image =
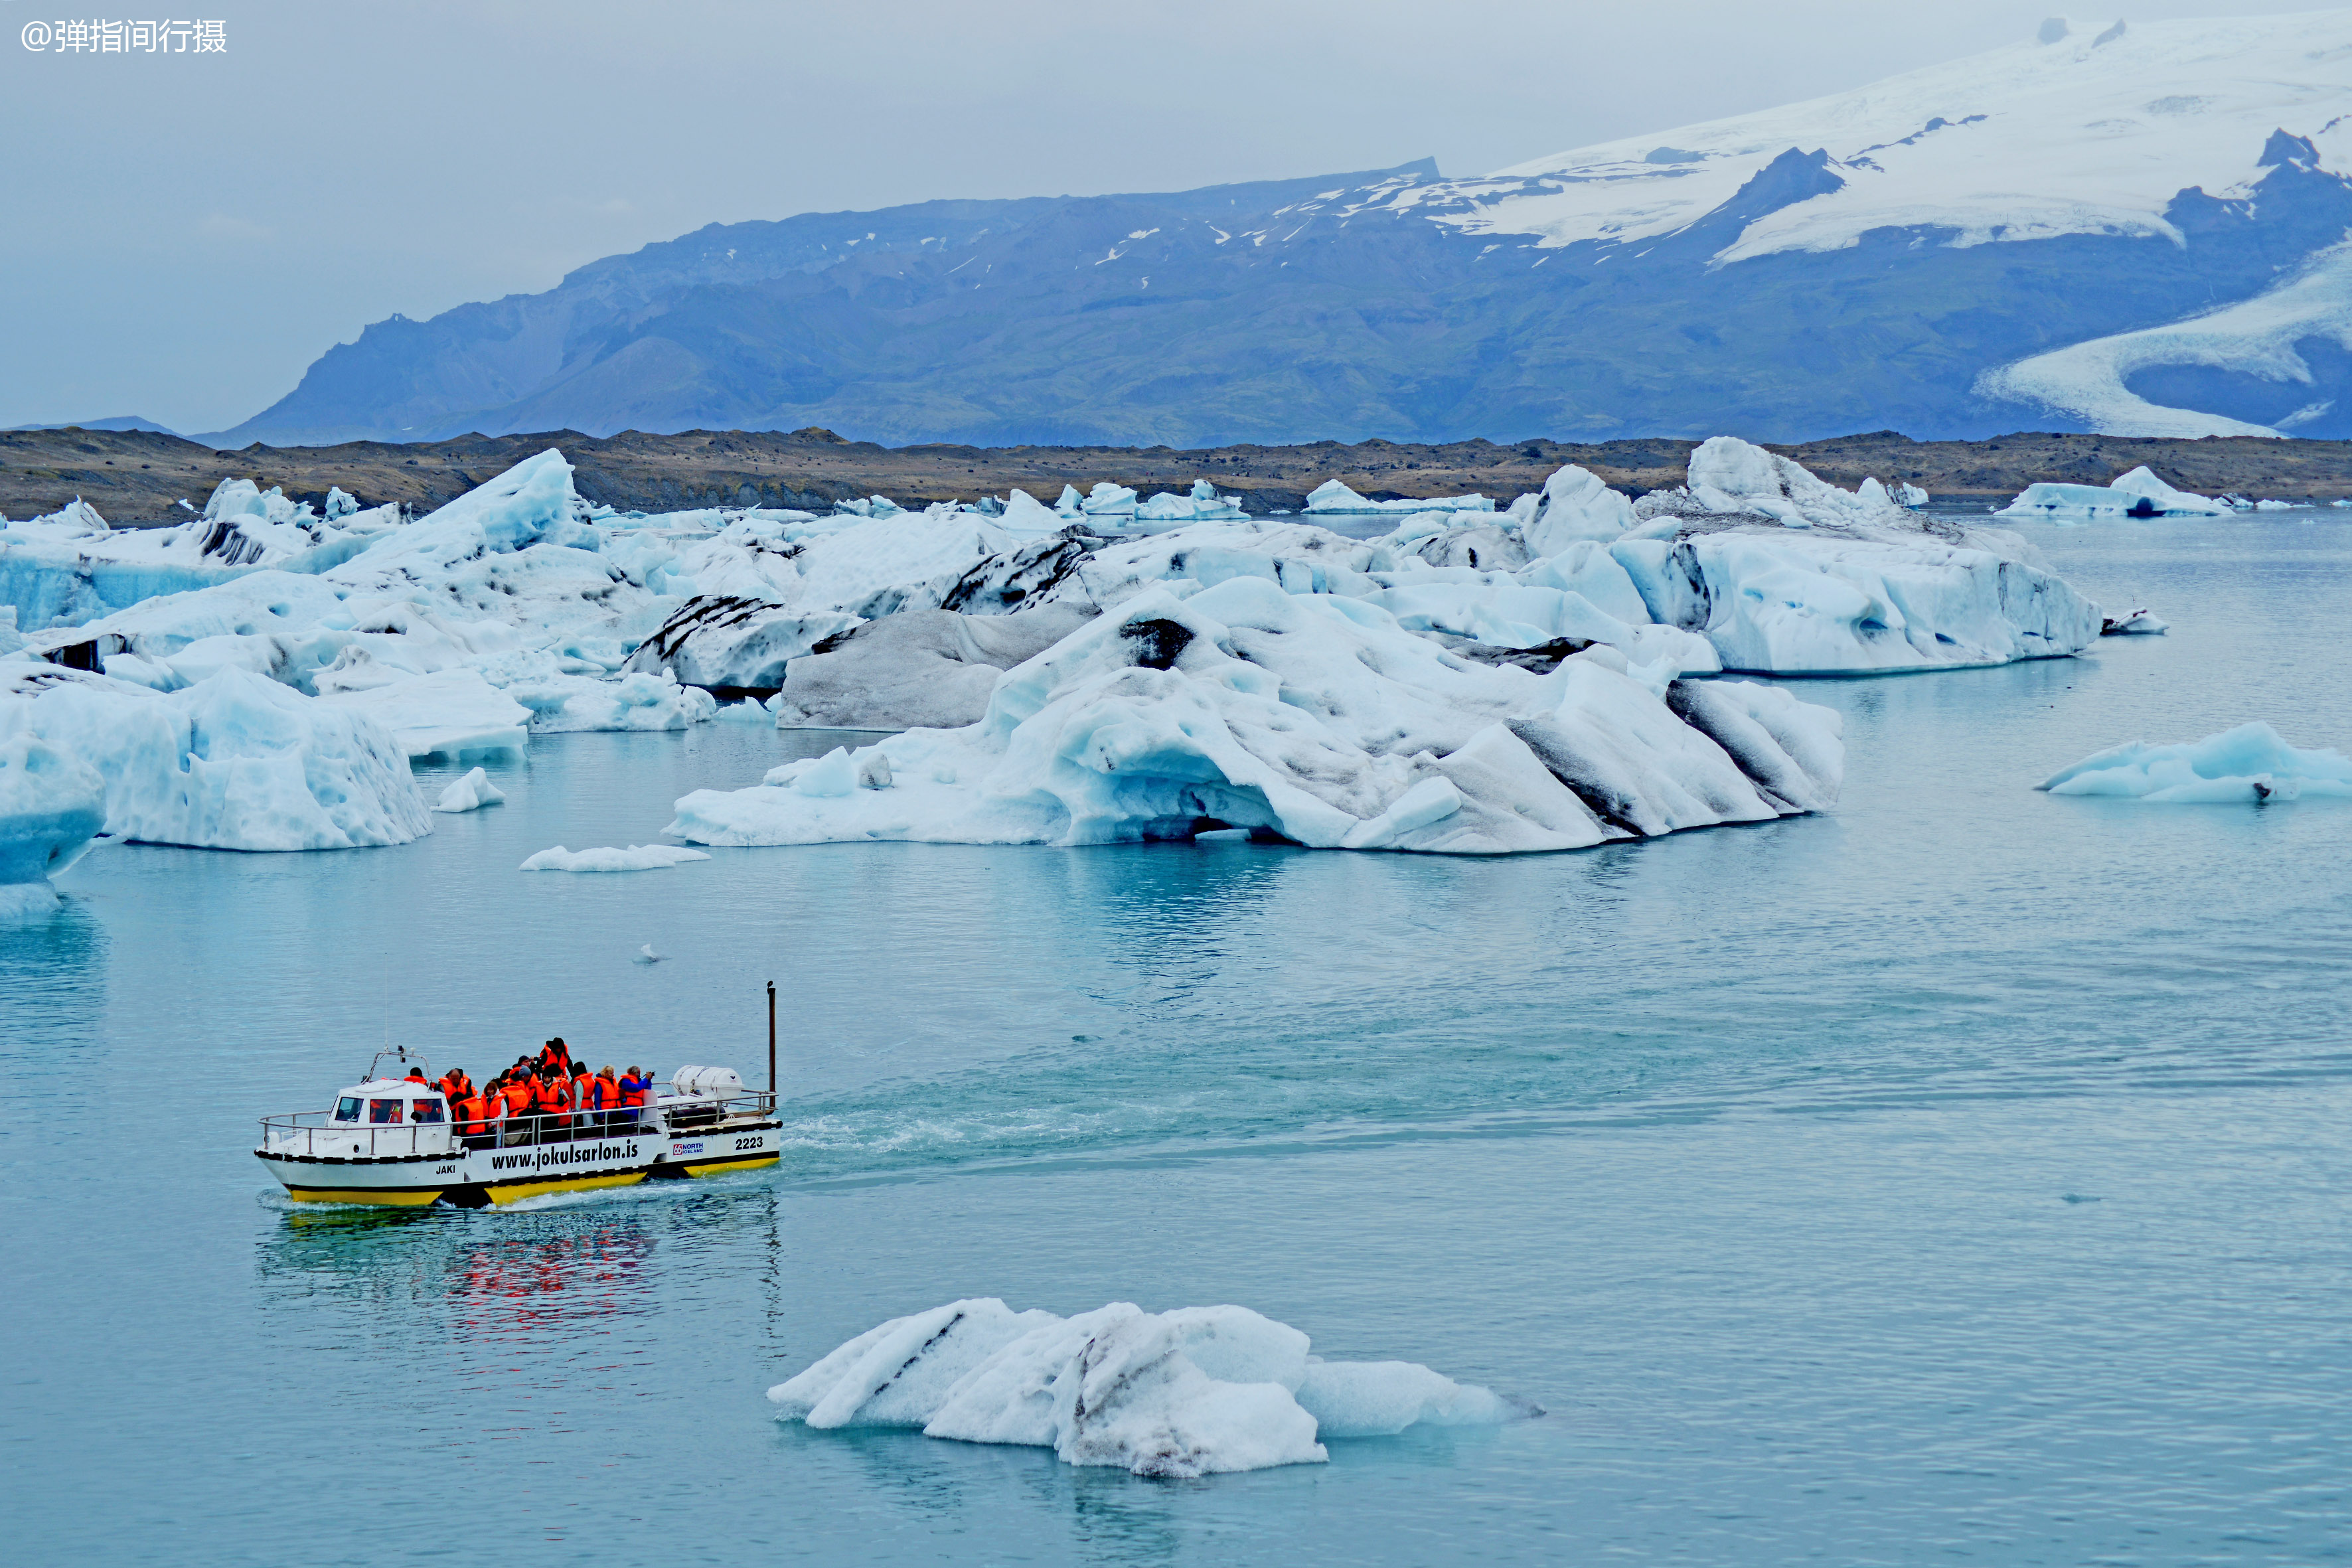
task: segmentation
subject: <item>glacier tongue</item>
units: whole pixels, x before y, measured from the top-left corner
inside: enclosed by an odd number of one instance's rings
[[[887,1321],[847,1342],[767,1394],[783,1416],[822,1429],[869,1426],[913,1427],[940,1439],[1053,1447],[1067,1464],[1124,1468],[1141,1476],[1177,1479],[1328,1460],[1322,1438],[1391,1435],[1414,1425],[1486,1425],[1539,1412],[1410,1363],[1324,1363],[1312,1355],[1307,1334],[1236,1305],[1151,1311],[1120,1301],[1066,1319],[1039,1310],[1014,1312],[997,1298],[964,1300]]]

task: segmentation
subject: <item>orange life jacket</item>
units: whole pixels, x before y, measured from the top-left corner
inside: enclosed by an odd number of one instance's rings
[[[635,1075],[623,1078],[619,1084],[620,1104],[624,1109],[641,1109],[646,1103],[648,1079]]]
[[[537,1098],[531,1080],[523,1079],[511,1082],[503,1093],[509,1117],[528,1117],[535,1113],[537,1107]]]
[[[619,1085],[613,1076],[600,1073],[593,1081],[596,1105],[601,1109],[616,1109],[623,1103]]]
[[[433,1087],[424,1077],[420,1069],[412,1068],[403,1081],[414,1083],[429,1088]]]
[[[458,1121],[458,1131],[461,1136],[478,1136],[487,1130],[487,1122],[491,1111],[487,1102],[478,1096],[470,1094],[457,1103],[456,1111]]]

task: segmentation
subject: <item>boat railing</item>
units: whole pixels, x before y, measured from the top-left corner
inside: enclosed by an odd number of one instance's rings
[[[774,1114],[777,1096],[771,1090],[748,1090],[739,1094],[720,1096],[659,1094],[656,1104],[665,1123],[673,1131],[772,1118]]]
[[[776,1096],[764,1090],[723,1097],[660,1097],[654,1107],[498,1116],[479,1124],[460,1119],[399,1124],[335,1121],[331,1110],[261,1117],[263,1152],[319,1158],[383,1158],[458,1153],[469,1149],[534,1145],[716,1128],[773,1117]]]
[[[446,1153],[453,1150],[452,1125],[446,1121],[404,1123],[374,1123],[335,1121],[331,1110],[262,1117],[262,1152],[321,1158],[383,1158]]]

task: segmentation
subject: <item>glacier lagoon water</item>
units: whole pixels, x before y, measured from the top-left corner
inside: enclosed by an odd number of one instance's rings
[[[2064,662],[1802,686],[1849,716],[1850,780],[1835,814],[1572,855],[1488,862],[1293,852],[1227,843],[1075,851],[869,846],[718,852],[709,863],[623,877],[518,873],[533,849],[650,840],[674,796],[838,740],[714,724],[685,736],[553,736],[496,777],[510,799],[403,848],[281,857],[109,847],[68,875],[62,917],[0,936],[9,1331],[0,1489],[17,1560],[194,1564],[562,1555],[576,1562],[1210,1563],[1473,1561],[2310,1563],[2352,1557],[2352,807],[2170,807],[2042,796],[2035,779],[2117,741],[2189,738],[2264,717],[2299,745],[2352,745],[2352,526],[2287,517],[2040,531],[2054,564],[2106,603],[2149,602],[2175,628]],[[1547,1415],[1497,1428],[1333,1444],[1331,1464],[1176,1484],[1064,1467],[1048,1453],[778,1426],[761,1390],[882,1318],[971,1293],[1055,1310],[1237,1301],[1306,1330],[1326,1355],[1411,1359],[1542,1404]],[[559,1031],[598,1062],[761,1064],[767,978],[780,984],[793,1150],[775,1173],[487,1213],[290,1212],[247,1152],[259,1112],[318,1105],[390,1035],[477,1075]]]

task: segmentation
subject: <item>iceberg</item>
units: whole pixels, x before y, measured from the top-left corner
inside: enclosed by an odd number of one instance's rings
[[[106,783],[94,768],[65,749],[34,735],[17,734],[0,741],[0,889],[27,884],[41,884],[73,863],[105,826]],[[13,896],[29,910],[42,903],[30,894]]]
[[[2130,609],[2115,616],[2103,616],[2101,631],[2103,636],[2133,635],[2160,635],[2168,631],[2168,624],[2154,615],[2147,608],[2142,606]]]
[[[1580,542],[1612,542],[1631,530],[1635,522],[1632,501],[1581,467],[1569,464],[1552,474],[1546,482],[1536,518],[1525,527],[1526,545],[1531,556],[1550,556]]]
[[[111,529],[95,509],[79,500],[53,514],[12,522],[0,518],[0,602],[15,605],[22,626],[39,629],[78,624],[158,595],[184,592],[228,582],[261,566],[312,574],[346,561],[400,522],[398,507],[341,510],[327,518],[286,499],[278,488],[263,493],[250,479],[221,480],[202,513],[171,528]]]
[[[350,711],[364,713],[389,731],[408,758],[440,755],[453,762],[523,753],[527,750],[530,710],[488,683],[478,670],[460,667],[365,689],[327,692],[319,700]]]
[[[1495,509],[1490,498],[1475,494],[1455,497],[1374,500],[1361,496],[1337,479],[1324,482],[1307,496],[1306,511],[1311,515],[1354,515],[1408,514],[1427,511],[1448,512],[1491,512]]]
[[[887,1321],[847,1342],[767,1393],[784,1418],[818,1429],[899,1426],[947,1440],[1052,1447],[1066,1464],[1123,1468],[1140,1476],[1178,1479],[1329,1459],[1322,1438],[1393,1435],[1413,1426],[1488,1425],[1541,1412],[1409,1363],[1327,1363],[1311,1354],[1307,1334],[1235,1305],[1150,1312],[1123,1301],[1066,1319],[1040,1310],[1014,1312],[997,1298],[964,1300]]]
[[[2105,487],[2058,483],[2031,484],[1995,515],[2005,518],[2027,518],[2063,521],[2085,521],[2102,519],[2229,516],[2233,510],[2225,501],[2182,492],[2165,483],[2144,465],[2131,469]]]
[[[709,859],[708,853],[667,845],[630,846],[625,847],[604,847],[573,851],[561,845],[532,854],[520,864],[520,870],[600,873],[629,872],[667,868],[684,863]]]
[[[1065,601],[1004,615],[972,616],[940,610],[908,611],[863,625],[791,662],[774,706],[774,722],[779,726],[885,730],[963,727],[981,720],[999,674],[1047,649],[1094,617],[1090,604]]]
[[[1196,481],[1185,496],[1161,491],[1136,508],[1133,518],[1139,523],[1181,523],[1202,521],[1239,519],[1247,515],[1241,507],[1218,494],[1210,481],[1204,479]]]
[[[2352,759],[2335,750],[2302,750],[2290,745],[2267,723],[2252,722],[2194,742],[2167,744],[2135,742],[2105,750],[2050,776],[2035,787],[2053,795],[2125,798],[2160,803],[2258,803],[2314,798],[2352,798]]]
[[[1375,598],[1412,627],[1520,649],[1558,641],[1606,643],[1642,665],[1671,658],[1685,673],[1725,669],[1775,675],[1836,675],[1965,667],[2079,653],[2101,635],[2099,609],[2038,565],[2017,535],[1919,515],[1871,479],[1851,492],[1830,485],[1790,459],[1731,437],[1717,437],[1693,451],[1688,485],[1631,503],[1573,465],[1555,472],[1536,501],[1491,517],[1415,516],[1378,542],[1387,555],[1356,562],[1370,586],[1354,586],[1328,570],[1332,590]],[[1713,655],[1698,654],[1688,639],[1705,639]],[[1527,592],[1534,587],[1558,591],[1550,601]]]
[[[1134,489],[1108,481],[1101,481],[1093,486],[1089,494],[1080,504],[1080,511],[1088,518],[1132,518],[1137,509],[1137,493]]]
[[[1600,646],[1565,658],[1548,675],[1458,658],[1372,604],[1328,595],[1292,595],[1262,577],[1238,576],[1181,598],[1166,587],[1143,592],[998,678],[981,721],[960,730],[913,730],[836,758],[783,764],[750,790],[702,790],[679,799],[670,834],[694,842],[742,846],[868,839],[1074,845],[1189,837],[1201,830],[1255,827],[1305,846],[1477,854],[1562,849],[1725,822],[1759,821],[1820,809],[1833,802],[1843,766],[1837,715],[1765,687],[1677,682],[1672,668],[1633,667],[1618,650]]]
[[[995,521],[1009,532],[1019,534],[1055,533],[1067,525],[1067,520],[1060,511],[1047,507],[1024,489],[1014,489],[1008,492],[1002,512]]]
[[[639,671],[668,669],[681,681],[708,689],[772,692],[782,684],[788,664],[863,623],[857,616],[829,609],[803,613],[756,599],[725,595],[698,595],[682,605],[631,656],[630,668]]]
[[[1701,443],[1690,455],[1685,489],[1690,498],[1709,514],[1762,514],[1790,529],[1884,526],[1907,510],[1895,501],[1876,479],[1865,479],[1856,491],[1846,491],[1824,481],[1795,461],[1735,437],[1716,436]]]
[[[478,765],[444,789],[432,809],[437,813],[460,814],[503,803],[506,798],[505,794],[489,782],[485,769]]]
[[[2103,630],[2101,612],[2060,579],[2019,559],[1989,535],[1965,546],[1926,534],[1908,542],[1792,533],[1778,536],[1727,531],[1697,534],[1669,546],[1663,542],[1621,542],[1612,552],[1628,568],[1659,621],[1700,632],[1713,644],[1726,669],[1774,674],[1831,675],[1983,666],[2078,653],[2094,644]]]
[[[400,745],[374,719],[301,694],[247,670],[229,668],[169,695],[101,675],[37,664],[0,665],[0,744],[26,738],[41,740],[91,768],[105,781],[105,832],[114,838],[225,849],[285,851],[403,844],[431,832],[430,821]]]

